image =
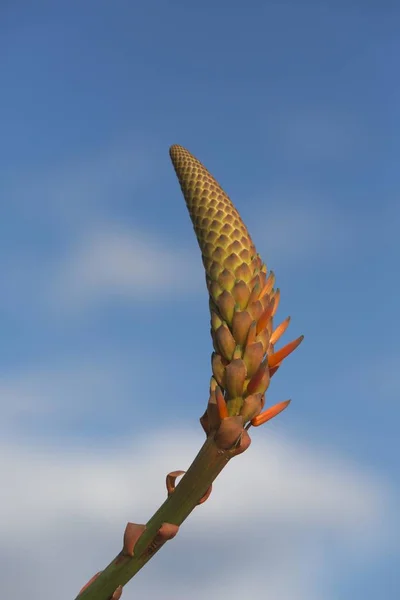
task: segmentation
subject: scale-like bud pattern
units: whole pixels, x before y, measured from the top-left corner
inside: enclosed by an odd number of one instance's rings
[[[264,402],[264,397],[271,375],[268,357],[274,353],[271,342],[272,322],[279,300],[279,290],[274,289],[274,276],[271,271],[267,278],[267,271],[238,212],[225,192],[202,164],[186,149],[178,145],[170,147],[170,154],[190,215],[201,251],[206,274],[206,282],[210,297],[211,333],[215,350],[212,356],[212,373],[209,407],[202,419],[203,426],[207,432],[217,428],[215,415],[218,408],[221,419],[225,418],[221,405],[222,392],[229,417],[242,416],[244,422],[250,421],[261,412]],[[275,360],[274,369],[278,366]]]

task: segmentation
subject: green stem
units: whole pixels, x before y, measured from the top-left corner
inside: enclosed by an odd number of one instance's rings
[[[235,450],[220,450],[214,442],[214,436],[210,435],[200,450],[187,472],[182,478],[174,491],[160,507],[146,525],[146,529],[135,544],[133,557],[125,556],[122,561],[120,553],[106,568],[82,593],[77,596],[76,600],[109,600],[113,593],[119,585],[124,586],[150,559],[154,554],[146,551],[164,522],[179,526],[190,514],[218,475],[235,454]]]

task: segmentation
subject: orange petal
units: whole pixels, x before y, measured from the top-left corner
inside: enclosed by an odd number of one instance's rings
[[[289,316],[277,327],[271,335],[270,340],[270,344],[274,345],[280,338],[283,335],[287,328],[290,322],[290,316]]]
[[[260,299],[264,297],[266,294],[270,294],[271,291],[275,282],[275,276],[272,270],[270,272],[267,279],[263,289],[262,290],[259,297]]]
[[[278,365],[282,361],[292,352],[297,348],[304,338],[304,336],[300,336],[300,337],[293,341],[289,343],[285,346],[269,356],[268,357],[268,367],[272,368]]]
[[[272,314],[272,316],[275,316],[276,313],[279,305],[280,299],[280,290],[278,287],[275,292],[274,298],[275,302]]]
[[[227,405],[224,397],[220,387],[217,387],[215,391],[216,402],[219,414],[221,420],[228,417],[229,415]]]
[[[275,417],[287,407],[292,400],[288,400],[279,403],[269,408],[265,411],[255,417],[251,421],[251,425],[256,427],[261,425]]]
[[[275,300],[273,299],[264,311],[260,317],[257,322],[256,332],[257,334],[266,328],[266,327],[274,312]]]

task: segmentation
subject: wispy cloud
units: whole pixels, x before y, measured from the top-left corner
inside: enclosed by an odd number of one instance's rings
[[[0,435],[7,439],[22,435],[32,438],[38,435],[44,435],[46,439],[55,439],[59,435],[82,435],[82,430],[89,435],[92,430],[96,438],[101,437],[103,431],[125,432],[130,423],[151,413],[151,407],[146,406],[156,395],[152,387],[149,393],[149,384],[154,376],[155,363],[159,379],[168,380],[169,361],[161,363],[159,352],[147,348],[141,343],[135,345],[135,338],[128,348],[113,350],[109,345],[99,351],[94,342],[87,348],[72,347],[72,354],[65,356],[65,350],[56,348],[46,360],[33,360],[14,368],[3,369],[0,375],[0,408],[2,416],[0,424]],[[121,424],[122,413],[127,421]]]
[[[114,299],[133,299],[159,302],[177,294],[188,293],[199,290],[204,278],[202,272],[200,259],[184,248],[172,247],[148,232],[124,228],[114,228],[108,224],[102,228],[98,228],[86,233],[72,249],[58,270],[54,288],[54,302],[58,305],[75,308],[84,308],[93,303]]]
[[[0,403],[2,418],[0,429],[4,435],[35,427],[39,423],[51,424],[52,427],[67,426],[71,421],[76,422],[88,415],[94,415],[98,409],[105,413],[109,410],[116,410],[110,404],[113,398],[118,397],[120,403],[123,396],[122,391],[127,384],[128,371],[123,363],[109,360],[89,361],[81,358],[72,363],[59,365],[54,364],[27,370],[21,369],[9,371],[0,377]],[[129,371],[130,375],[134,376],[133,369],[137,376],[144,371],[144,364],[140,364],[137,356]]]
[[[297,600],[331,598],[330,582],[335,582],[338,563],[343,560],[357,568],[365,568],[369,561],[384,556],[386,529],[390,516],[392,492],[383,481],[359,467],[301,442],[270,438],[257,440],[249,452],[233,462],[219,478],[209,502],[196,510],[179,535],[126,591],[127,597],[138,593],[153,598],[162,590],[165,598],[185,597],[189,593],[196,600],[206,596],[240,598],[268,593],[276,597]],[[24,578],[16,578],[7,569],[3,576],[3,592],[21,598],[30,590],[30,597],[45,599],[55,597],[51,586],[57,584],[61,598],[72,598],[82,584],[118,552],[123,529],[127,520],[144,521],[164,498],[163,479],[168,470],[185,467],[200,441],[200,432],[151,432],[136,439],[134,444],[128,441],[110,447],[76,448],[72,451],[19,444],[3,444],[0,454],[1,471],[8,482],[2,504],[0,555],[4,564],[9,564],[16,555],[24,551]],[[27,545],[35,548],[34,552],[25,552]]]
[[[128,138],[105,144],[103,148],[88,151],[58,164],[47,164],[45,171],[17,173],[9,176],[6,186],[12,202],[8,206],[10,227],[15,228],[16,236],[10,236],[6,254],[7,260],[0,261],[0,268],[4,274],[6,292],[0,300],[10,310],[15,309],[15,298],[21,304],[29,298],[30,308],[46,310],[64,308],[82,309],[111,299],[150,300],[158,291],[163,299],[194,288],[198,290],[203,281],[200,259],[184,247],[159,238],[156,233],[139,224],[127,225],[121,223],[134,206],[138,187],[145,184],[154,176],[156,158],[150,156],[148,145],[135,142]],[[28,223],[36,241],[33,246],[19,241],[19,233]]]

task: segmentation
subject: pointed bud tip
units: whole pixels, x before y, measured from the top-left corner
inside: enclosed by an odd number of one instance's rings
[[[181,145],[177,144],[172,144],[169,149],[169,151],[170,155],[177,151],[178,150],[184,148]]]

